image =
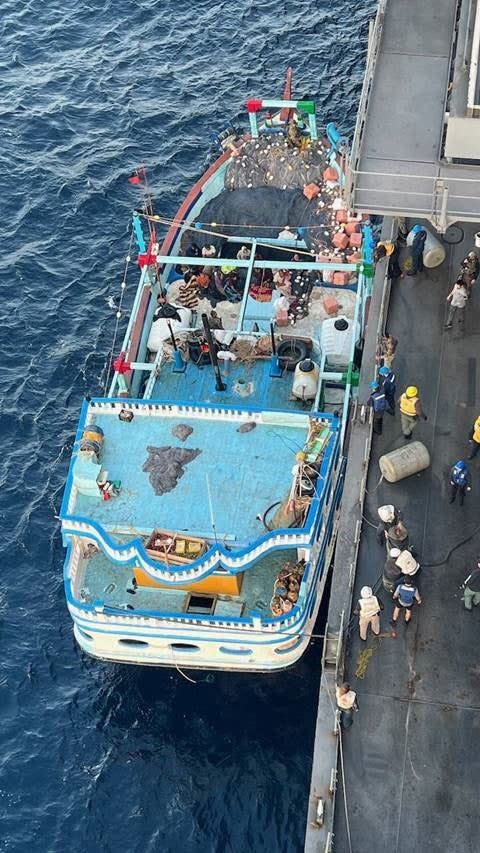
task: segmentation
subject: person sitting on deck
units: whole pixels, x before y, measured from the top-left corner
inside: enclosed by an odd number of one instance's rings
[[[374,253],[374,260],[376,264],[385,257],[389,259],[388,266],[388,275],[390,279],[403,278],[404,275],[399,264],[399,248],[395,242],[387,241],[382,241],[377,244]]]
[[[251,256],[251,249],[250,249],[246,246],[241,246],[237,253],[237,259],[240,260],[249,260]]]
[[[183,306],[193,311],[198,305],[198,287],[197,276],[192,272],[187,272],[184,276],[184,281],[180,284],[178,298],[178,302]]]

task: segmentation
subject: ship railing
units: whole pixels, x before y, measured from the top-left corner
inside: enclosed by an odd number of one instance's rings
[[[380,215],[397,216],[416,216],[420,218],[428,218],[440,232],[444,232],[448,225],[459,220],[477,222],[480,218],[480,178],[453,176],[448,175],[449,164],[443,164],[444,173],[440,176],[360,170],[352,167],[351,174],[352,190],[350,198],[351,209],[359,207],[358,195],[362,194],[361,208]],[[397,195],[402,198],[401,209],[392,206],[391,199]],[[385,204],[380,200],[385,196]],[[381,179],[385,179],[383,187]],[[406,203],[409,198],[412,203]]]
[[[387,0],[379,0],[376,17],[370,28],[369,35],[366,67],[357,116],[357,120],[349,156],[349,167],[346,171],[346,179],[345,192],[347,200],[352,198],[352,176],[357,168],[359,162],[371,90],[378,58],[384,22]]]

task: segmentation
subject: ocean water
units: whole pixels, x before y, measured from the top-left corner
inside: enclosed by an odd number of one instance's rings
[[[63,553],[57,519],[82,394],[100,393],[116,318],[107,299],[118,296],[128,244],[129,215],[139,192],[125,180],[135,166],[146,164],[158,211],[171,216],[207,162],[210,135],[241,115],[246,96],[280,96],[286,66],[294,66],[297,96],[315,96],[322,122],[335,119],[345,134],[352,132],[362,79],[368,20],[375,8],[374,0],[263,0],[207,0],[78,0],[68,3],[3,0],[0,24],[0,174],[1,178],[0,469],[0,852],[17,853],[224,853],[301,851],[306,813],[322,641],[315,641],[295,669],[272,676],[193,673],[194,685],[174,671],[104,665],[83,656],[76,647],[63,595],[62,574]],[[137,284],[134,266],[128,276],[127,306]]]

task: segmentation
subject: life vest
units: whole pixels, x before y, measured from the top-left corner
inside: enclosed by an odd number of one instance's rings
[[[371,396],[372,405],[374,413],[380,413],[385,411],[386,405],[385,393],[378,391],[379,392],[374,392]]]
[[[402,605],[406,607],[411,607],[414,601],[416,592],[416,588],[412,586],[407,586],[402,584],[398,587],[399,595],[399,600]]]
[[[473,435],[473,440],[478,443],[480,443],[480,417],[478,417],[475,422],[474,426]]]
[[[360,615],[369,618],[376,615],[380,611],[380,606],[377,598],[373,595],[365,599],[359,599]]]
[[[453,466],[451,478],[453,483],[458,486],[463,486],[467,485],[468,479],[468,472],[464,469],[460,469],[455,466]]]
[[[415,417],[417,413],[416,412],[416,405],[418,401],[419,397],[407,397],[405,392],[400,396],[400,409],[401,413],[411,417]],[[480,429],[478,441],[480,442]]]

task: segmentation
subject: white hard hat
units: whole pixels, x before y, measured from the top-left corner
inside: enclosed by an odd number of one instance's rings
[[[390,557],[395,558],[399,557],[401,553],[401,550],[398,548],[392,548],[391,550],[390,548],[389,555]]]
[[[393,505],[385,505],[378,508],[378,514],[381,520],[386,523],[394,522],[395,513],[395,509]]]
[[[419,564],[412,555],[410,551],[404,549],[401,553],[396,562],[396,564],[402,571],[406,575],[411,576],[415,575],[420,567]]]
[[[372,588],[366,586],[361,589],[361,598],[367,598],[372,596],[373,594]]]

